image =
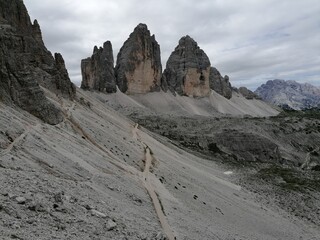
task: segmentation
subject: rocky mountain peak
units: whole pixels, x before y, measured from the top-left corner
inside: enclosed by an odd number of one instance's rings
[[[62,112],[46,98],[39,85],[65,97],[74,98],[76,90],[70,80],[61,55],[56,53],[55,59],[52,55],[46,48],[43,43],[40,27],[36,19],[32,25],[26,8],[22,0],[11,0],[13,1],[0,0],[0,52],[0,74],[1,78],[0,85],[1,101],[10,104],[15,104],[46,122],[51,124],[55,124],[63,121]]]
[[[164,91],[170,90],[173,93],[177,93],[180,95],[199,97],[209,96],[210,92],[209,82],[210,66],[210,61],[208,57],[205,53],[191,37],[187,35],[181,38],[178,45],[172,53],[167,61],[166,68],[163,74],[162,81],[162,87]]]
[[[316,107],[320,107],[320,88],[307,83],[299,83],[295,81],[291,80],[284,81],[286,80],[274,79],[276,80],[269,80],[264,84],[257,88],[255,92],[258,95],[264,100],[268,102],[279,106],[283,106],[287,108],[298,110]]]
[[[226,75],[223,77],[217,69],[213,67],[210,68],[209,82],[210,88],[226,98],[229,99],[232,97],[232,87],[229,81],[229,77]]]
[[[110,41],[106,41],[103,45],[103,47],[98,48],[96,45],[94,48],[93,53],[91,57],[82,60],[81,63],[82,79],[81,88],[85,89],[103,91],[110,93],[116,92],[116,83],[114,69],[114,62],[112,45]]]
[[[262,99],[259,96],[247,88],[245,87],[240,87],[238,90],[238,92],[242,94],[245,98],[249,100],[256,99]]]
[[[2,24],[8,24],[17,29],[21,32],[21,31],[25,32],[29,32],[32,27],[32,26],[28,12],[22,0],[14,0],[10,1],[4,0],[0,0],[0,22],[2,22]]]
[[[140,23],[135,27],[134,32],[135,32],[139,30],[145,31],[149,31],[147,25],[143,23]]]
[[[128,94],[135,94],[151,92],[160,90],[160,84],[162,69],[160,54],[160,47],[155,38],[156,37],[150,35],[150,32],[145,24],[140,23],[130,35],[121,48],[117,58],[117,62],[115,70],[117,84],[120,90]]]
[[[34,38],[42,45],[44,45],[42,37],[42,34],[40,26],[37,20],[35,19],[33,24],[32,26],[32,30]]]

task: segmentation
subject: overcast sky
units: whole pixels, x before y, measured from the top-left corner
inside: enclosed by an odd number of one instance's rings
[[[149,0],[24,0],[32,20],[38,19],[47,48],[52,52],[59,52],[63,54],[72,81],[79,85],[81,81],[80,61],[84,58],[91,56],[94,45],[101,46],[107,39],[112,42],[115,58],[123,43],[138,23],[146,23],[160,45],[163,69],[169,56],[182,36],[189,35],[197,41],[200,47],[206,52],[210,59],[211,65],[216,67],[223,75],[229,75],[231,84],[238,87],[245,86],[254,89],[267,80],[276,78],[306,82],[320,86],[320,0],[314,0]]]

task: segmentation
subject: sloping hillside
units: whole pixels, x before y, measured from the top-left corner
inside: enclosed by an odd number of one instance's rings
[[[101,100],[105,102],[110,106],[124,113],[127,113],[135,110],[140,113],[173,114],[173,115],[192,116],[196,115],[205,116],[221,116],[223,113],[231,116],[241,116],[248,115],[257,117],[272,116],[279,114],[279,110],[276,108],[260,100],[254,99],[249,100],[242,96],[241,94],[234,92],[232,98],[228,99],[220,95],[213,90],[208,97],[200,98],[192,98],[184,96],[174,95],[169,92],[165,93],[163,91],[144,94],[131,95],[127,95],[117,91],[116,93],[107,95],[103,94],[93,93],[101,98]]]
[[[58,98],[46,90],[47,97],[64,111],[64,122],[54,126],[45,124],[28,113],[16,108],[12,108],[1,104],[0,127],[1,150],[0,157],[0,179],[1,183],[0,206],[0,232],[4,239],[14,238],[27,239],[126,239],[165,239],[162,234],[167,235],[168,239],[232,239],[310,239],[320,235],[314,227],[282,213],[268,209],[261,203],[255,202],[252,195],[229,181],[224,169],[213,162],[196,157],[173,145],[165,139],[161,143],[150,133],[118,113],[106,106],[99,94],[78,90],[78,101],[72,101]]]

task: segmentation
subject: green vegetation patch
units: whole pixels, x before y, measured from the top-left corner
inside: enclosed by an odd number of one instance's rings
[[[285,168],[277,165],[273,165],[262,169],[258,171],[258,175],[264,180],[269,181],[278,181],[277,185],[278,185],[284,189],[294,191],[300,192],[304,192],[308,190],[311,191],[320,191],[320,175],[317,173],[312,173],[308,174],[304,171],[300,170]]]

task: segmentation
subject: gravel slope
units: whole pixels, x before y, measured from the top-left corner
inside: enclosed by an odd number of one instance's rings
[[[146,144],[150,150],[153,160],[148,179],[162,207],[163,214],[176,239],[317,239],[320,235],[319,229],[296,218],[267,208],[262,202],[255,201],[253,195],[231,182],[228,175],[224,175],[225,170],[213,162],[192,155],[176,147],[165,139],[160,142],[154,138],[153,134],[139,127],[133,135],[135,123],[106,106],[106,95],[78,90],[78,101],[72,102],[60,99],[47,92],[47,96],[57,105],[64,109],[65,121],[59,125],[51,126],[44,124],[27,113],[0,104],[0,143],[1,148],[0,159],[0,236],[5,239],[165,239],[164,234],[152,201],[143,181],[146,158]]]

